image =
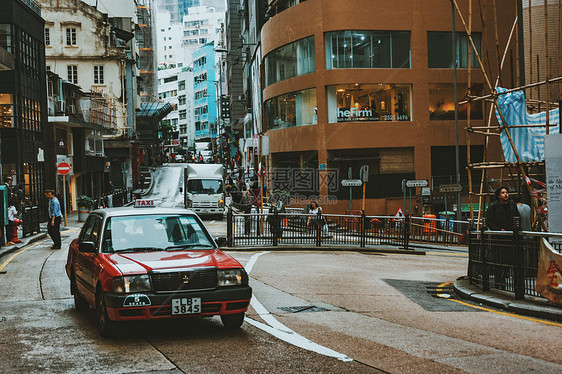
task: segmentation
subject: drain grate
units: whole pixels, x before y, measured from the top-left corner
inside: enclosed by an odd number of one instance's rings
[[[443,285],[439,287],[441,285],[435,284],[426,285],[426,292],[429,294],[433,297],[438,298],[446,298],[444,299],[454,298],[454,289],[451,281],[451,283]]]
[[[303,306],[285,307],[279,307],[278,309],[288,312],[292,313],[307,312],[320,312],[327,311],[329,310],[324,308],[311,305],[307,306]]]

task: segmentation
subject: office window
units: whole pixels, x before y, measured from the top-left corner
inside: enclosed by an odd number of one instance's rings
[[[94,66],[94,84],[104,84],[104,66]]]
[[[429,84],[429,112],[430,120],[454,120],[454,112],[455,108],[454,101],[454,87],[452,83],[443,83],[439,84]],[[484,101],[471,102],[471,119],[476,120],[483,120]],[[467,84],[457,84],[457,100],[461,101],[468,96]],[[472,84],[470,96],[481,96],[483,93],[483,84]],[[463,120],[467,119],[468,104],[458,106],[458,119]]]
[[[429,31],[427,36],[428,48],[428,68],[453,68],[452,43],[452,32],[433,32]],[[468,68],[468,50],[471,46],[467,34],[463,32],[456,32],[456,38],[457,68]],[[481,54],[481,33],[472,33],[472,37],[478,53]],[[471,63],[471,67],[478,67],[478,61],[474,53],[472,53]]]
[[[66,28],[66,45],[69,46],[76,46],[77,44],[77,39],[76,28]]]
[[[283,80],[302,75],[311,73],[315,71],[314,35],[297,41],[281,47],[269,53],[265,58],[265,66],[266,86]]]
[[[410,31],[376,31],[354,30],[345,30],[326,33],[326,63],[327,69],[360,68],[410,68]]]
[[[327,87],[328,113],[328,123],[348,122],[371,121],[411,121],[411,84],[362,84],[356,83],[352,84],[331,85]]]
[[[45,44],[46,46],[50,46],[51,45],[50,40],[50,28],[45,28],[45,36],[44,34],[45,40]]]
[[[13,110],[13,94],[4,94],[0,93],[0,128],[5,127],[12,127],[14,123]]]
[[[77,71],[77,66],[75,65],[71,65],[67,66],[67,77],[68,81],[74,83],[74,84],[78,84]]]
[[[180,110],[179,113],[179,119],[181,120],[186,119],[186,110]]]
[[[316,89],[309,89],[298,91],[275,97],[265,102],[268,125],[269,129],[279,129],[298,126],[313,125],[317,124],[317,110]]]

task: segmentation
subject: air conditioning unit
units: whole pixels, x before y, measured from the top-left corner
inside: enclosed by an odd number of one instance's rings
[[[71,104],[67,106],[67,112],[68,114],[72,114],[72,115],[76,114],[76,109],[75,105]]]

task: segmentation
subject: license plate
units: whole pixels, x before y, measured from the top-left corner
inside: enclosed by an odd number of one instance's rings
[[[201,313],[201,298],[176,298],[172,300],[172,315],[198,314]]]

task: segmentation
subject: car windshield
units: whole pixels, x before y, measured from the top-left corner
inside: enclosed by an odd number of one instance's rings
[[[222,193],[222,181],[214,179],[189,179],[187,185],[187,190],[189,193],[204,194],[215,194]]]
[[[102,251],[106,253],[119,252],[138,252],[191,249],[207,249],[215,247],[205,230],[194,216],[173,214],[154,214],[152,215],[142,215],[118,217],[112,217],[107,220],[103,238],[103,246]]]

